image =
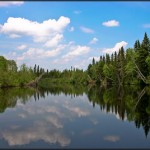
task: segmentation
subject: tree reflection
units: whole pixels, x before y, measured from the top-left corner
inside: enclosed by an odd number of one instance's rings
[[[143,127],[145,134],[147,137],[150,127],[150,87],[146,87],[142,89],[140,87],[130,86],[125,86],[123,87],[114,87],[106,88],[100,87],[102,88],[97,87],[91,88],[89,92],[87,94],[90,102],[91,101],[93,104],[93,108],[95,105],[95,104],[99,105],[101,110],[106,110],[106,112],[109,112],[114,113],[117,115],[119,115],[119,118],[123,120],[127,119],[129,121],[134,121],[137,128]]]
[[[90,86],[86,87],[79,85],[74,86],[69,84],[64,85],[60,84],[58,85],[54,84],[49,87],[50,88],[44,89],[39,89],[21,88],[1,89],[0,92],[0,112],[3,113],[8,108],[12,108],[16,106],[18,100],[23,104],[25,104],[31,97],[36,101],[46,97],[49,95],[59,95],[63,93],[63,94],[71,96],[71,98],[79,96],[81,96],[85,93],[90,101],[94,108],[97,104],[99,106],[101,111],[105,111],[108,113],[112,113],[117,115],[123,121],[127,119],[129,122],[134,121],[136,127],[138,128],[142,127],[144,130],[146,136],[146,138],[148,134],[150,129],[150,87],[146,87],[142,88],[143,87],[130,86],[110,87]]]
[[[34,89],[24,88],[11,88],[7,89],[0,89],[0,111],[1,113],[5,111],[7,107],[8,108],[12,108],[16,106],[18,100],[20,100],[21,103],[25,104],[27,100],[29,100],[31,96],[32,96],[35,91]]]

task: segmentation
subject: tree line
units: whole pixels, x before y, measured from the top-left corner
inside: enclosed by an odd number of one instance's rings
[[[24,86],[28,83],[33,80],[42,73],[44,72],[44,69],[39,67],[39,66],[32,68],[33,67],[29,67],[25,64],[22,64],[19,68],[17,65],[15,61],[13,60],[7,60],[5,57],[1,56],[0,56],[0,87],[9,87],[20,86]]]
[[[133,48],[129,48],[125,50],[122,46],[118,51],[111,54],[106,53],[106,55],[100,56],[99,61],[95,61],[93,57],[92,63],[88,65],[87,69],[84,71],[81,69],[76,68],[66,69],[62,71],[56,70],[57,69],[52,70],[45,75],[41,85],[49,84],[53,82],[54,83],[67,82],[75,84],[78,83],[88,84],[91,83],[98,83],[102,85],[118,85],[139,84],[150,84],[150,41],[147,35],[147,33],[145,33],[142,42],[138,40],[136,40],[134,45]]]
[[[119,85],[128,84],[150,84],[150,41],[146,33],[145,33],[141,44],[139,40],[136,40],[133,48],[129,48],[125,51],[123,47],[120,48],[118,52],[115,52],[110,55],[108,54],[101,56],[100,55],[100,60],[96,62],[94,58],[93,59],[92,63],[88,65],[87,72],[91,79],[101,83],[102,84],[115,84]]]
[[[70,69],[65,69],[62,71],[55,69],[49,71],[48,68],[46,71],[37,64],[33,67],[27,67],[26,64],[22,64],[18,69],[16,62],[13,60],[8,60],[2,56],[0,56],[0,87],[15,86],[23,86],[34,79],[39,76],[43,73],[45,73],[41,80],[39,84],[41,86],[48,86],[52,83],[60,83],[85,84],[98,83],[102,85],[109,85],[116,84],[114,85],[137,84],[150,84],[150,41],[146,32],[142,41],[136,40],[133,48],[129,48],[125,50],[122,46],[118,51],[111,54],[106,53],[106,55],[100,56],[98,62],[93,58],[92,62],[88,66],[86,70],[71,67]]]

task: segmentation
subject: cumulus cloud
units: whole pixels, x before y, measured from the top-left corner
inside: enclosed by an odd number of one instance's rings
[[[44,58],[49,57],[53,57],[59,54],[61,50],[65,48],[65,45],[59,45],[59,46],[51,50],[47,50],[35,48],[29,48],[28,51],[24,52],[22,55],[17,57],[17,60],[21,61],[27,58],[28,59]]]
[[[98,39],[94,37],[90,42],[90,44],[96,44],[98,40]]]
[[[83,26],[80,27],[81,31],[82,31],[86,33],[90,33],[90,34],[94,33],[94,30],[91,29]]]
[[[1,1],[0,3],[0,7],[4,7],[13,6],[14,5],[15,6],[19,6],[25,3],[22,1]]]
[[[103,22],[102,25],[108,27],[114,27],[119,26],[119,22],[115,20],[108,20],[110,21]]]
[[[5,25],[0,25],[0,33],[6,34],[10,36],[15,35],[19,36],[23,36],[24,35],[33,37],[33,40],[36,42],[47,42],[45,41],[50,40],[53,38],[58,34],[60,33],[61,34],[69,23],[70,23],[70,19],[66,17],[62,16],[57,20],[53,19],[46,20],[41,23],[35,21],[31,21],[27,19],[23,18],[19,18],[9,17],[6,23],[3,24]]]
[[[61,34],[56,34],[53,38],[46,42],[45,45],[47,47],[56,47],[61,40],[63,39],[63,35]]]
[[[20,38],[22,36],[15,34],[10,34],[9,37],[12,38]]]
[[[24,44],[19,46],[16,48],[19,50],[23,50],[28,47],[27,46],[27,45]]]
[[[82,59],[82,60],[77,62],[76,65],[74,65],[75,68],[86,69],[87,69],[87,66],[91,63],[92,63],[93,58],[96,60],[94,61],[99,61],[100,57],[92,56],[94,57],[90,56],[92,57],[88,57],[84,59]]]
[[[116,142],[120,140],[120,137],[118,136],[112,135],[108,135],[110,136],[105,136],[104,139],[105,140],[112,142]]]
[[[74,58],[74,57],[88,53],[90,51],[90,47],[77,45],[78,46],[73,46],[69,49],[72,50],[65,55],[61,57],[66,61],[68,61]]]
[[[103,51],[101,52],[106,53],[111,53],[109,54],[116,52],[114,51],[118,52],[121,47],[125,47],[124,48],[126,47],[128,43],[124,41],[121,41],[121,42],[114,44],[116,45],[112,48],[107,48],[103,49]]]

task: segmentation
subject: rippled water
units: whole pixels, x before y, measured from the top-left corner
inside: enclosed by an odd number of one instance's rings
[[[149,88],[144,88],[144,89],[132,87],[111,88],[89,87],[76,87],[70,86],[60,87],[54,86],[54,87],[44,90],[37,89],[19,88],[6,89],[0,90],[0,148],[73,148],[150,148],[150,137],[149,133],[150,121],[150,105]]]

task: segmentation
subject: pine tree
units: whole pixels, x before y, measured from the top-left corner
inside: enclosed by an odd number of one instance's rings
[[[138,50],[137,52],[138,56],[137,57],[136,62],[140,70],[145,77],[147,77],[149,73],[148,68],[148,64],[146,62],[147,57],[150,55],[149,52],[149,46],[150,44],[149,39],[146,33],[145,32],[144,38],[142,42],[141,46]]]
[[[106,63],[109,64],[110,64],[110,58],[109,54],[106,54]]]
[[[105,56],[103,54],[103,61],[105,64]]]
[[[134,50],[137,52],[141,46],[139,40],[136,40],[135,44],[134,45]]]
[[[112,52],[111,57],[111,63],[113,63],[114,59],[114,54]]]
[[[37,76],[39,76],[40,72],[39,68],[39,64],[37,67]]]
[[[139,49],[141,46],[140,42],[141,41],[137,40],[137,48]]]
[[[104,61],[103,60],[102,56],[100,56],[100,62]]]
[[[47,68],[47,70],[47,75],[49,72]]]
[[[150,43],[149,39],[147,35],[147,33],[145,33],[144,36],[144,38],[142,42],[141,47],[145,49],[149,54],[150,52]]]
[[[37,70],[36,65],[35,63],[34,70],[34,74],[38,73],[37,72],[36,68]]]
[[[92,64],[95,65],[95,60],[93,56]]]
[[[117,60],[117,52],[115,50],[114,57],[114,61],[116,64]]]

